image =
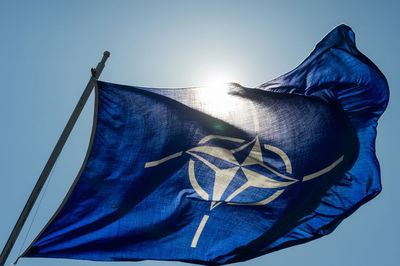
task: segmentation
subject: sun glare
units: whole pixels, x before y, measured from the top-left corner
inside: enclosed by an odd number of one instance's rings
[[[235,104],[234,105],[235,100],[233,96],[229,94],[230,86],[230,80],[221,76],[209,80],[204,87],[200,88],[198,92],[198,98],[200,101],[203,109],[208,113],[218,118],[222,118],[229,114],[234,108]]]
[[[206,87],[211,87],[216,88],[222,85],[225,85],[232,81],[227,78],[222,76],[218,76],[208,80],[205,84]]]

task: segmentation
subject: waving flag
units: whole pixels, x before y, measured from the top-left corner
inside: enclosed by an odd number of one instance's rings
[[[230,84],[213,87],[170,89],[143,88],[98,82],[94,127],[89,151],[82,169],[61,206],[22,257],[50,257],[99,260],[131,261],[150,259],[222,264],[246,260],[276,250],[311,240],[332,232],[343,219],[380,192],[380,175],[374,147],[377,120],[386,107],[388,100],[387,82],[376,66],[356,49],[353,33],[349,27],[341,25],[328,34],[305,61],[294,70],[257,88],[246,88],[238,84]]]

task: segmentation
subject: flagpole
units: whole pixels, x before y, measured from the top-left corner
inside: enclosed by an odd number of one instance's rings
[[[20,233],[27,218],[34,205],[58,157],[76,122],[92,91],[96,81],[98,79],[104,68],[106,61],[110,55],[109,51],[105,51],[101,60],[97,65],[96,69],[92,69],[92,75],[86,87],[64,129],[50,156],[34,188],[11,233],[5,246],[4,247],[0,257],[0,266],[4,266],[4,265],[17,238]]]

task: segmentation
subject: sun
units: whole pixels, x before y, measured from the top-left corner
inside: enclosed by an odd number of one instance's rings
[[[200,103],[203,110],[207,113],[216,117],[222,118],[227,114],[233,110],[234,106],[235,98],[229,93],[231,81],[226,76],[222,75],[212,77],[205,82],[205,86],[198,88],[197,95],[197,99]]]

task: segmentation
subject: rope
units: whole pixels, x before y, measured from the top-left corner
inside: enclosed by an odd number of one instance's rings
[[[40,199],[37,206],[36,210],[29,226],[28,230],[22,243],[18,254],[21,254],[24,246],[25,246],[26,242],[34,222],[37,215],[43,199],[53,175],[53,174],[58,162],[58,160],[57,159],[54,165],[46,182],[46,185],[43,191]],[[98,80],[97,76],[96,69],[92,68],[91,71],[92,76],[94,79],[94,85],[96,90],[98,89],[97,80]],[[18,262],[19,257],[15,263]]]
[[[37,215],[43,199],[48,187],[51,180],[54,172],[54,168],[55,168],[58,162],[58,160],[57,160],[52,170],[46,183],[46,185],[44,189],[38,204],[36,210],[32,219],[25,237],[21,246],[18,254],[21,254],[22,251],[32,227],[34,222]]]
[[[58,160],[56,160],[47,179],[46,184],[46,185],[43,191],[35,212],[33,217],[21,246],[18,254],[21,254],[24,246],[29,235],[32,227],[37,215],[43,199],[52,178],[54,171],[58,162]],[[98,90],[98,86],[97,82],[98,78],[97,74],[96,69],[92,68],[91,71],[92,77],[94,80],[94,86],[96,90]],[[22,255],[20,255],[14,263],[11,263],[15,265],[16,265],[21,256]]]

